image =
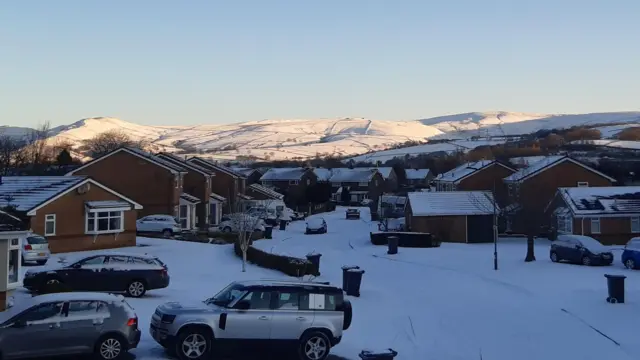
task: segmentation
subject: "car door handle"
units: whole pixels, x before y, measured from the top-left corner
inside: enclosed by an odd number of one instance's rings
[[[60,328],[60,324],[56,323],[57,324],[50,324],[49,327],[51,329],[56,329]]]
[[[270,319],[266,316],[261,316],[257,319],[262,320],[267,320]]]
[[[303,321],[307,319],[304,317],[297,317],[296,320],[301,321]]]

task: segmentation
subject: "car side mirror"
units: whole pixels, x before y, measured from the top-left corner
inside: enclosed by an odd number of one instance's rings
[[[249,310],[251,306],[251,305],[250,301],[246,300],[240,300],[234,307],[235,309],[242,310]]]
[[[82,265],[77,263],[70,266],[72,267],[70,268],[79,269],[83,266]]]

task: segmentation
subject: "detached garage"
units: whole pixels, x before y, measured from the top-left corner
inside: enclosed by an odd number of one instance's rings
[[[452,192],[414,192],[408,194],[408,203],[405,211],[407,227],[413,232],[431,233],[444,242],[471,243],[485,243],[494,241],[494,213],[499,213],[499,208],[494,209],[494,198],[491,192],[485,191],[454,191]]]

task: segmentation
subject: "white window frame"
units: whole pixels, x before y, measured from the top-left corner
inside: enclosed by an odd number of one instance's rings
[[[580,181],[578,182],[577,183],[577,187],[589,187],[589,183],[588,182],[584,182]]]
[[[557,229],[559,233],[573,234],[573,217],[565,215],[562,215],[557,217]]]
[[[57,228],[56,219],[56,214],[47,214],[45,215],[44,228],[44,236],[55,236],[56,234],[56,226]],[[49,223],[50,222],[54,223],[53,224],[53,231],[51,232],[47,232],[47,223]]]
[[[640,217],[631,217],[630,219],[631,229],[631,233],[640,233]],[[634,225],[635,222],[635,227]]]
[[[291,185],[299,185],[299,180],[289,180],[288,184]]]
[[[599,218],[592,218],[590,219],[591,233],[594,234],[601,234],[601,219]],[[597,224],[597,231],[594,230],[595,226],[593,225]]]
[[[85,213],[85,233],[90,235],[119,233],[124,231],[124,222],[125,218],[124,214],[124,210],[120,208],[111,209],[105,208],[107,209],[96,209]],[[108,215],[106,218],[110,225],[110,219],[120,217],[120,225],[118,229],[98,230],[98,219],[104,219],[104,217],[99,218],[98,214],[106,212]],[[89,231],[89,226],[90,220],[93,221],[93,226],[94,230]],[[119,216],[111,216],[111,212],[115,212],[119,213]],[[90,214],[93,214],[93,217],[90,217]]]
[[[17,253],[18,262],[17,260],[17,274],[18,274],[16,282],[9,282],[10,266],[10,261],[7,261],[7,290],[10,290],[20,286],[21,282],[20,280],[21,266],[22,261],[21,260],[22,253],[21,250],[21,242],[20,238],[13,238],[9,240],[9,246],[7,256],[7,260],[9,260],[11,252],[14,251]],[[14,245],[13,240],[18,240]]]

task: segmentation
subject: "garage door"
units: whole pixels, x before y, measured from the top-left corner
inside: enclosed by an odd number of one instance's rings
[[[493,226],[492,215],[478,215],[474,216],[467,216],[467,243],[488,243],[494,241],[493,236]]]

